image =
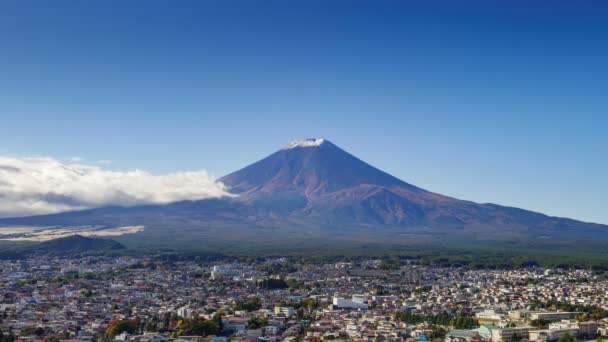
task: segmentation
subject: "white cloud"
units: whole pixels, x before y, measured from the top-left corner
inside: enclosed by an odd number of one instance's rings
[[[53,158],[20,158],[0,157],[0,217],[19,216],[50,213],[112,205],[162,204],[183,200],[205,199],[229,195],[224,186],[203,170],[199,171],[179,172],[161,175],[155,175],[142,170],[124,171],[111,171],[98,166],[85,165],[73,160],[67,163],[63,163]]]

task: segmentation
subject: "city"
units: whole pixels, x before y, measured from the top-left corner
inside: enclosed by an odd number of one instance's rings
[[[537,267],[508,270],[472,270],[419,265],[414,261],[389,269],[381,258],[324,263],[308,263],[286,258],[240,261],[170,261],[149,257],[124,257],[86,256],[81,258],[42,257],[13,261],[1,260],[0,312],[3,341],[93,341],[110,340],[133,341],[318,341],[335,340],[366,341],[481,341],[496,342],[590,340],[608,334],[608,274],[602,271],[546,269]]]

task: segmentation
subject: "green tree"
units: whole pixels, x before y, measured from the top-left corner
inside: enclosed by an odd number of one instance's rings
[[[105,332],[105,336],[108,338],[113,338],[120,334],[124,332],[132,334],[138,331],[139,325],[139,319],[128,320],[124,320],[115,320],[111,322]]]
[[[428,334],[428,338],[433,340],[436,339],[441,339],[445,338],[446,333],[447,333],[445,329],[438,327],[436,327],[432,329],[432,331]]]
[[[34,336],[32,335],[40,336],[44,335],[45,332],[43,328],[39,327],[29,326],[22,329],[21,330],[19,334],[21,336]]]
[[[579,341],[575,338],[571,337],[569,333],[565,333],[558,341],[559,342],[577,342]]]
[[[11,329],[9,327],[9,334],[3,338],[3,342],[14,342],[15,340],[15,336]]]
[[[262,307],[262,302],[260,298],[256,296],[251,296],[253,297],[250,297],[244,301],[240,301],[236,303],[235,308],[237,310],[245,310],[249,312],[258,310]]]
[[[197,317],[191,318],[193,319],[186,318],[181,321],[176,332],[176,337],[183,336],[203,336],[216,335],[220,333],[221,329],[217,323],[212,320],[207,320]]]
[[[212,319],[218,326],[220,331],[223,330],[222,315],[222,313],[221,312],[217,312],[212,318]]]
[[[261,281],[260,281],[258,285],[262,288],[267,289],[284,289],[288,287],[288,285],[285,281],[281,279],[268,278]]]
[[[267,318],[253,317],[248,321],[248,329],[258,329],[264,327],[268,325],[268,320]]]
[[[540,329],[544,329],[548,327],[549,322],[545,320],[539,319],[541,320],[536,319],[538,320],[533,320],[529,323],[533,326]]]

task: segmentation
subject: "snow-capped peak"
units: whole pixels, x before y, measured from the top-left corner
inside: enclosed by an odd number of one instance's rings
[[[298,147],[315,147],[319,146],[324,143],[325,139],[321,138],[316,138],[318,139],[313,139],[295,140],[289,143],[286,147],[286,149],[290,149]]]

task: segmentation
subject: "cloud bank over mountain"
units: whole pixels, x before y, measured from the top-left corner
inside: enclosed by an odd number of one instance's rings
[[[163,204],[183,200],[190,200],[220,197],[229,195],[222,183],[217,181],[204,170],[171,173],[160,175],[155,175],[143,170],[115,171],[105,169],[101,166],[86,165],[76,160],[65,162],[50,157],[20,158],[4,157],[0,156],[0,217],[20,216],[51,213],[113,205]]]

